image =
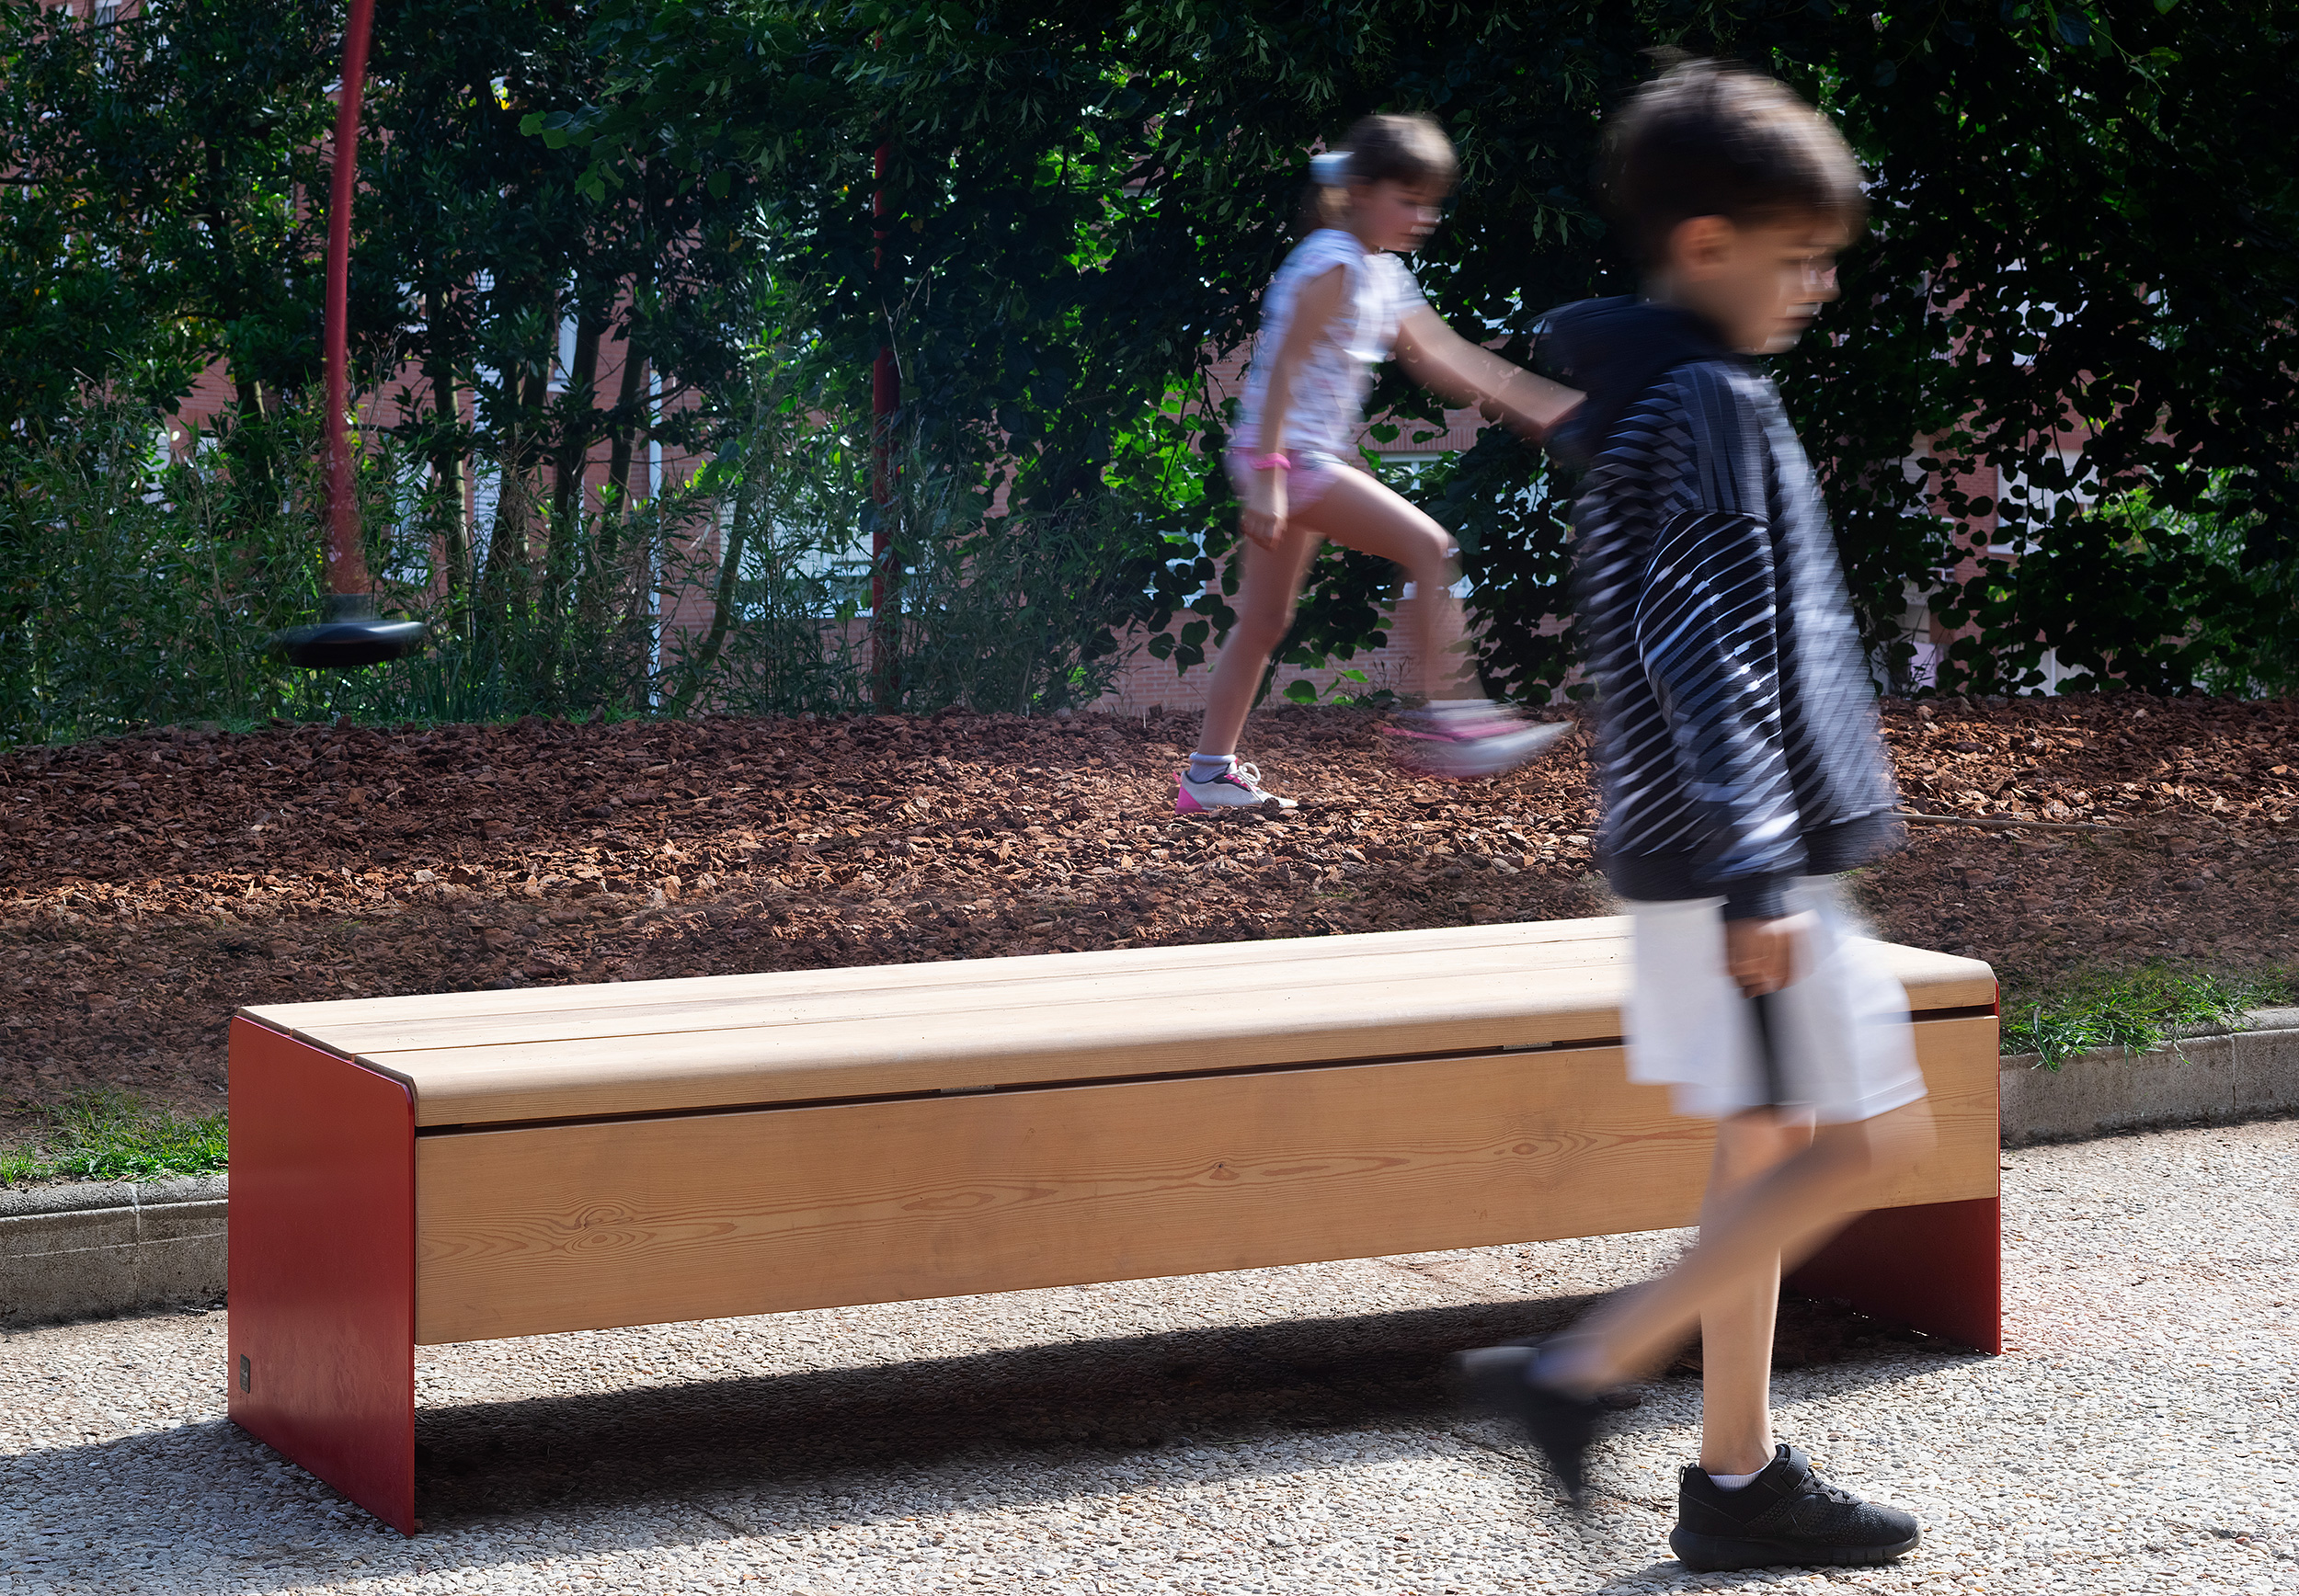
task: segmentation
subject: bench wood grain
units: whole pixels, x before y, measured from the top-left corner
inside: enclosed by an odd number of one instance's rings
[[[1449,1058],[427,1136],[417,1141],[417,1340],[435,1342],[1210,1271],[1660,1228],[1691,1223],[1705,1180],[1712,1126],[1673,1114],[1665,1089],[1629,1083],[1618,1047]],[[1996,1178],[1995,1023],[1969,1020],[1927,1022],[1916,1030],[1939,1133],[1938,1150],[1889,1194],[1895,1204],[1992,1196]]]

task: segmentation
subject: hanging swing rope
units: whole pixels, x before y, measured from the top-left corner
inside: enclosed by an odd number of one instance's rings
[[[333,148],[325,304],[324,386],[327,519],[326,559],[328,588],[319,624],[286,629],[270,638],[269,647],[297,667],[354,668],[403,656],[422,647],[428,630],[419,621],[384,621],[378,615],[373,581],[365,556],[353,470],[348,371],[348,287],[350,219],[356,185],[357,146],[374,0],[352,0],[348,17]]]

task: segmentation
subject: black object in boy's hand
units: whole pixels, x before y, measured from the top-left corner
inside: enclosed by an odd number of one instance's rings
[[[1774,1108],[1787,1106],[1787,1085],[1778,1048],[1774,1006],[1778,993],[1766,992],[1748,998],[1753,1013],[1759,1062],[1765,1085],[1764,1103]]]

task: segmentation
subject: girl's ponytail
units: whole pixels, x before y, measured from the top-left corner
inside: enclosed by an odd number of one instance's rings
[[[1347,211],[1347,190],[1345,182],[1327,183],[1320,179],[1312,162],[1312,179],[1302,190],[1295,220],[1295,233],[1302,236],[1322,228],[1339,228],[1345,224]]]

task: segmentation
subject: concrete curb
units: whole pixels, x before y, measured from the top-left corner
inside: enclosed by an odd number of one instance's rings
[[[2229,1122],[2299,1112],[2299,1008],[2252,1010],[2243,1029],[2191,1032],[2161,1051],[2141,1054],[2122,1051],[2080,1054],[2065,1059],[2057,1070],[2042,1067],[2035,1054],[2007,1056],[2000,1074],[2002,1142],[2007,1146],[2083,1138],[2173,1125]]]
[[[226,1292],[226,1175],[144,1183],[71,1183],[0,1191],[0,1329],[122,1314],[177,1305],[214,1303]],[[2096,1054],[2069,1057],[2057,1071],[2041,1068],[2033,1055],[2005,1058],[2001,1071],[2003,1144],[2007,1146],[2085,1138],[2149,1128],[2299,1113],[2299,1008],[2253,1011],[2244,1030],[2196,1032],[2153,1054]]]
[[[167,1305],[215,1302],[226,1292],[226,1176],[220,1174],[149,1182],[69,1183],[0,1191],[0,1327],[11,1328],[40,1323],[97,1317]]]

